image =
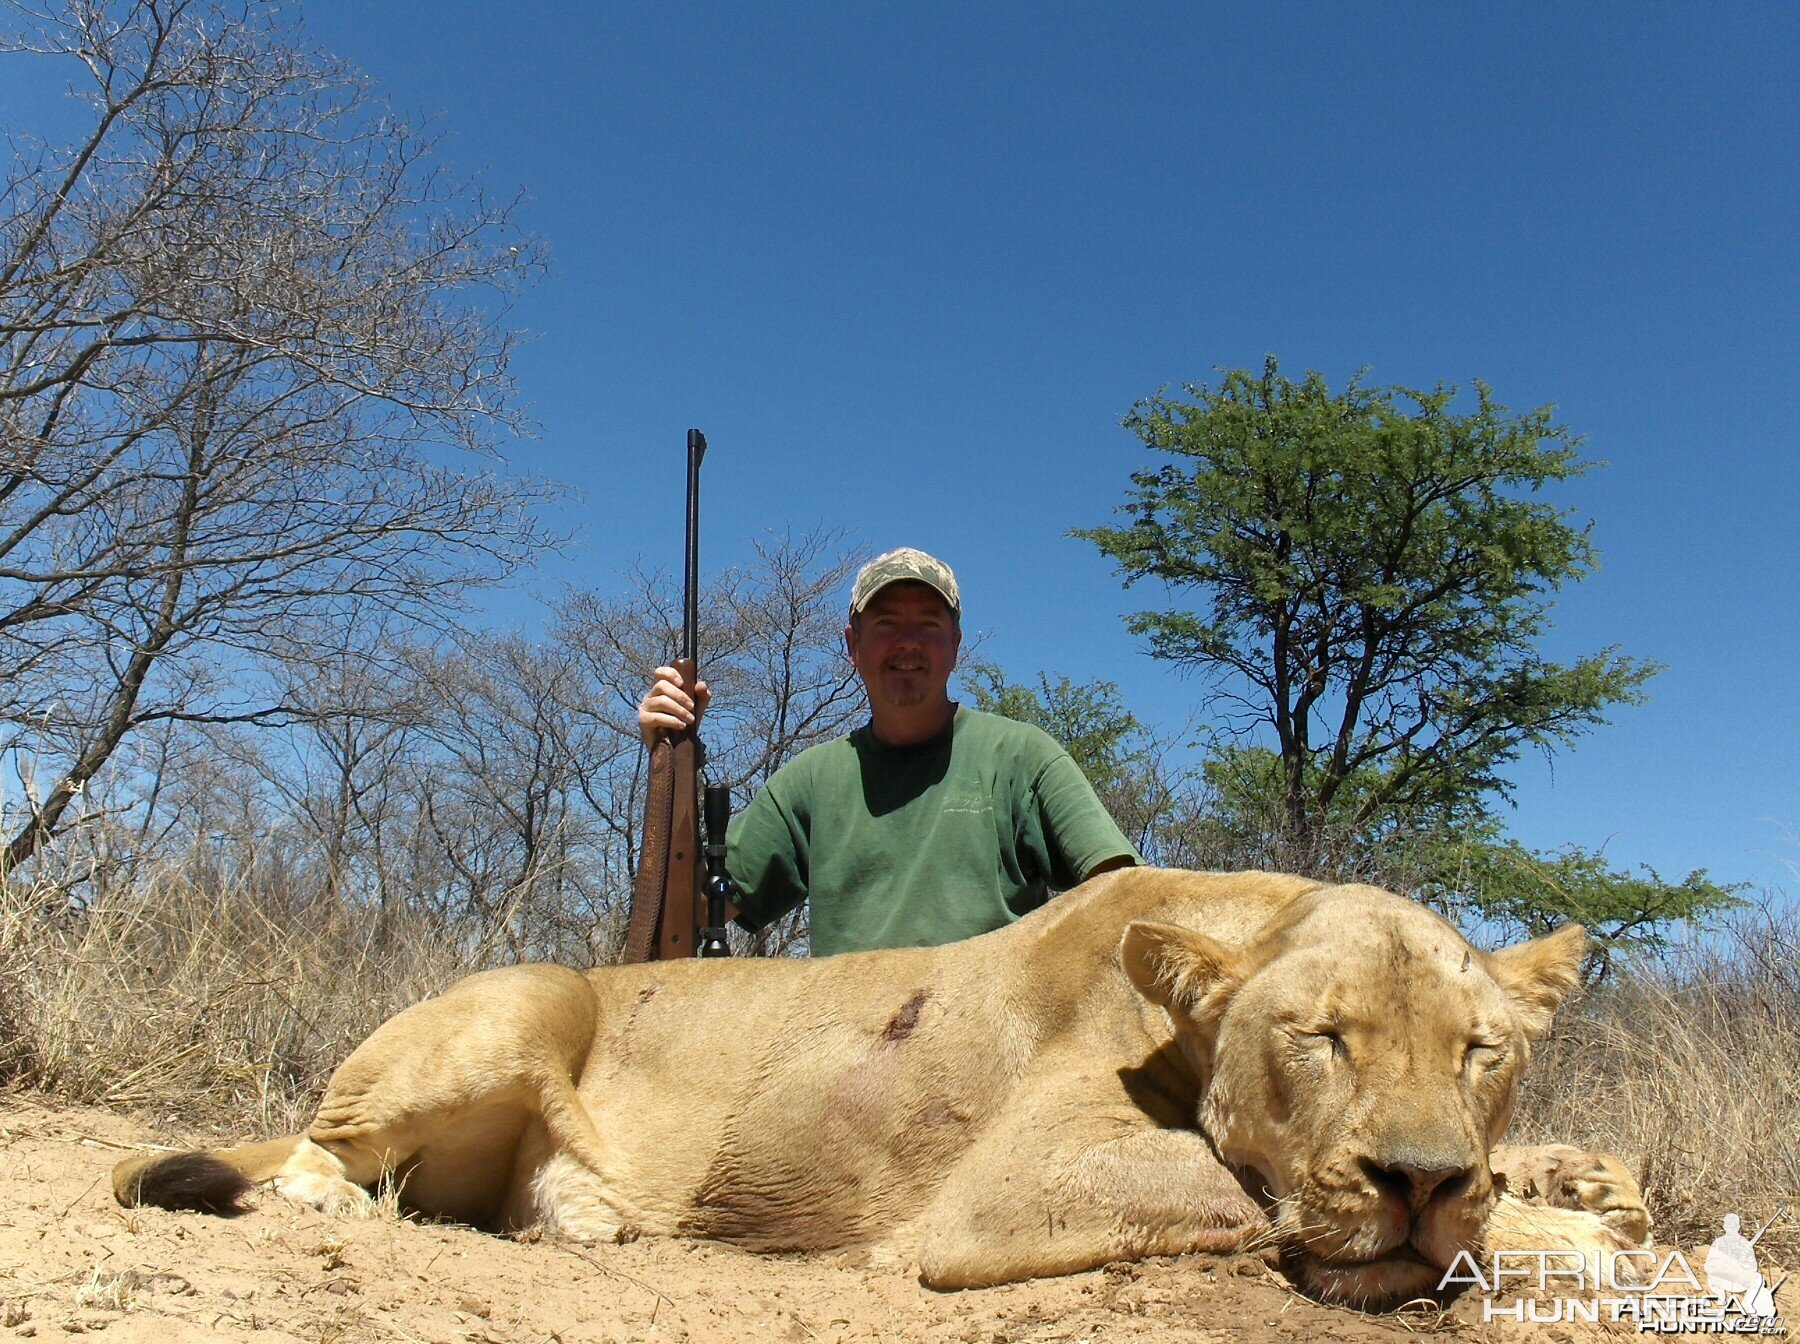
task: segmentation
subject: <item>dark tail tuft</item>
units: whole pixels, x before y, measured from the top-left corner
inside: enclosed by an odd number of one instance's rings
[[[172,1210],[191,1210],[222,1216],[240,1214],[250,1210],[245,1200],[256,1185],[241,1172],[216,1156],[202,1152],[187,1152],[155,1159],[116,1182],[115,1191],[120,1203],[129,1206],[144,1204]]]

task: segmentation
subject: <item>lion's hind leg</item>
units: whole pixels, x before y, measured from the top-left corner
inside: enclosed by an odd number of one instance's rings
[[[400,1204],[413,1212],[488,1224],[501,1217],[527,1130],[541,1121],[589,1162],[604,1162],[606,1149],[573,1090],[594,1035],[596,1009],[591,988],[579,973],[552,966],[525,966],[479,974],[383,1023],[333,1074],[313,1125],[274,1179],[278,1192],[329,1211],[351,1212],[368,1207],[368,1190],[386,1179],[396,1182]]]

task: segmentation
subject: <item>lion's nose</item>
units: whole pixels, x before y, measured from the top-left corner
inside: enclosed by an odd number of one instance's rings
[[[1420,1208],[1440,1190],[1468,1177],[1472,1171],[1471,1166],[1452,1160],[1421,1157],[1416,1158],[1396,1157],[1385,1161],[1363,1157],[1360,1164],[1370,1183],[1385,1193],[1394,1195],[1410,1207]]]

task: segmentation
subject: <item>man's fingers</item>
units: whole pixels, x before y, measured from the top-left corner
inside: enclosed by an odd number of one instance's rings
[[[647,708],[659,708],[664,709],[675,708],[691,712],[694,705],[694,698],[679,687],[666,683],[659,682],[645,697],[641,704]]]
[[[638,720],[641,734],[648,745],[665,731],[685,729],[695,724],[710,702],[710,689],[703,680],[697,680],[691,692],[683,685],[680,675],[673,667],[656,668],[656,681],[639,703]]]
[[[685,726],[693,721],[695,717],[692,701],[685,696],[678,699],[666,696],[650,698],[645,704],[645,708],[655,715],[673,719],[677,726]]]
[[[674,682],[658,681],[647,694],[641,704],[647,707],[675,707],[691,712],[697,707],[702,714],[710,701],[710,689],[704,681],[697,682],[692,693]]]

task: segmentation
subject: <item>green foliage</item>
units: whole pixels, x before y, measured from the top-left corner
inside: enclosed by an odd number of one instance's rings
[[[1381,794],[1386,782],[1377,775],[1349,780],[1336,796],[1336,805],[1302,855],[1270,843],[1281,812],[1282,764],[1273,750],[1251,746],[1225,748],[1207,759],[1202,768],[1207,787],[1205,833],[1198,846],[1226,867],[1296,867],[1338,880],[1365,881],[1417,897],[1469,927],[1484,926],[1501,937],[1538,936],[1571,921],[1586,925],[1593,941],[1588,970],[1594,978],[1604,974],[1614,952],[1620,948],[1661,949],[1671,928],[1681,921],[1718,914],[1736,904],[1741,886],[1714,884],[1701,869],[1674,883],[1647,868],[1635,873],[1615,869],[1599,854],[1572,846],[1546,855],[1502,837],[1500,821],[1474,799],[1464,799],[1446,813],[1379,811],[1361,822],[1368,798]]]
[[[1406,816],[1451,817],[1508,788],[1500,769],[1528,745],[1547,750],[1574,740],[1617,703],[1634,703],[1655,666],[1608,649],[1560,666],[1537,653],[1552,594],[1595,568],[1588,530],[1534,495],[1586,471],[1577,443],[1546,408],[1515,416],[1478,383],[1472,413],[1452,411],[1455,389],[1364,388],[1357,379],[1336,395],[1315,372],[1296,384],[1270,358],[1261,375],[1230,370],[1217,389],[1189,385],[1189,402],[1157,396],[1140,403],[1124,421],[1151,450],[1175,459],[1134,473],[1123,526],[1077,530],[1113,559],[1128,586],[1153,578],[1188,604],[1137,612],[1129,622],[1156,656],[1206,676],[1238,742],[1272,734],[1279,764],[1280,828],[1301,843],[1341,824],[1365,832]]]
[[[1594,944],[1589,960],[1590,977],[1604,976],[1614,951],[1629,946],[1652,950],[1664,948],[1668,930],[1680,921],[1718,914],[1740,903],[1737,894],[1746,884],[1720,884],[1710,881],[1705,870],[1694,870],[1679,882],[1668,882],[1648,866],[1635,873],[1614,869],[1601,854],[1572,846],[1552,854],[1535,853],[1513,841],[1501,842],[1490,838],[1447,848],[1441,864],[1439,903],[1468,906],[1503,929],[1537,936],[1572,920],[1586,925]]]
[[[1312,834],[1318,851],[1346,856],[1349,851],[1396,843],[1401,835],[1465,832],[1485,824],[1488,815],[1475,797],[1453,798],[1442,804],[1403,810],[1372,805],[1392,786],[1385,770],[1373,765],[1353,774],[1336,788],[1314,816]],[[1277,832],[1282,827],[1285,778],[1282,757],[1267,747],[1227,743],[1216,746],[1203,762],[1202,771],[1218,823],[1242,834]],[[1303,783],[1312,793],[1322,792],[1317,762],[1308,761]]]

